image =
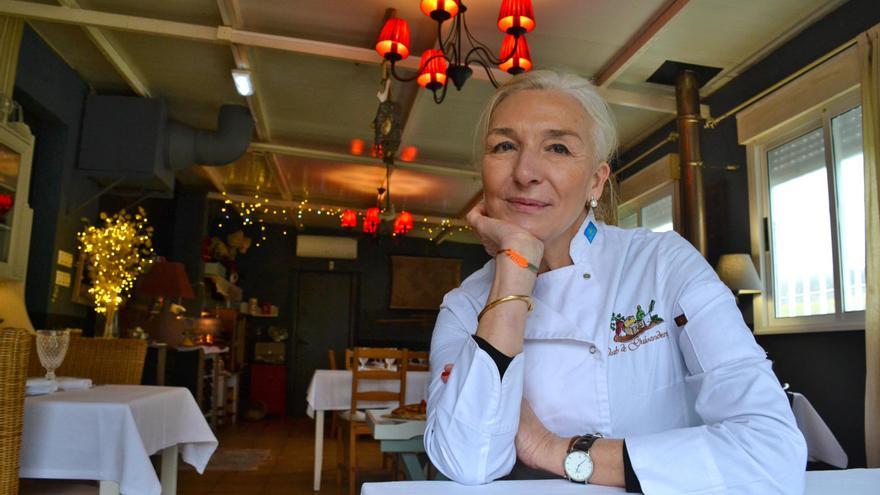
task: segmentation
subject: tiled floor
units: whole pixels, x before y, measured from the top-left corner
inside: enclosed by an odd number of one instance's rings
[[[347,482],[336,484],[336,442],[329,436],[325,438],[322,484],[320,492],[313,492],[314,432],[314,422],[307,418],[284,418],[245,423],[221,428],[217,434],[220,444],[218,451],[225,449],[268,449],[271,453],[269,458],[254,471],[223,471],[213,470],[210,464],[204,474],[200,475],[188,465],[180,470],[178,484],[178,495],[234,494],[243,495],[310,494],[347,494]],[[386,481],[391,478],[381,470],[381,456],[377,441],[363,437],[358,440],[358,465],[365,473],[359,481]]]

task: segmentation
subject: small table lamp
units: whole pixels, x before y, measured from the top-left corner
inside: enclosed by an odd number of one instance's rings
[[[741,253],[737,254],[729,254],[721,255],[717,264],[716,271],[719,277],[734,293],[737,297],[743,294],[760,294],[763,290],[763,285],[758,275],[750,255]]]
[[[178,303],[181,299],[194,299],[194,293],[183,264],[178,262],[160,261],[153,264],[142,280],[138,289],[139,293],[149,296],[178,298]]]

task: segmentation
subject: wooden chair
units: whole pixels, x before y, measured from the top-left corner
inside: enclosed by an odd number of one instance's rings
[[[353,366],[351,365],[354,361],[354,350],[349,348],[348,347],[345,351],[345,369],[347,370],[351,370]]]
[[[121,384],[137,385],[141,383],[147,349],[147,341],[139,339],[116,339],[77,337],[71,336],[67,353],[62,364],[56,371],[56,376],[67,376],[91,379],[95,385]],[[28,376],[43,376],[45,371],[40,364],[36,351],[36,345],[32,343]]]
[[[405,405],[406,389],[406,376],[408,361],[408,353],[406,349],[381,348],[355,348],[352,354],[352,383],[351,406],[349,411],[345,411],[339,415],[341,433],[337,438],[337,478],[341,481],[343,468],[347,474],[349,486],[349,495],[355,495],[357,470],[356,445],[358,436],[370,435],[371,431],[365,420],[365,415],[362,411],[364,403],[377,401],[386,402],[395,402],[400,406]],[[377,359],[381,363],[386,359],[395,359],[396,369],[360,369],[359,358]],[[377,382],[394,380],[398,382],[397,390],[384,390]]]
[[[335,370],[337,369],[336,358],[336,354],[334,349],[329,349],[327,350],[328,356],[328,360],[329,368],[327,368],[331,370]]]
[[[429,371],[429,351],[409,351],[408,354],[409,362],[408,367],[408,371]],[[413,362],[416,360],[423,360],[423,364],[419,362]]]
[[[2,328],[0,332],[0,495],[19,495],[19,466],[23,421],[26,374],[32,341],[32,337],[25,329],[13,328]]]

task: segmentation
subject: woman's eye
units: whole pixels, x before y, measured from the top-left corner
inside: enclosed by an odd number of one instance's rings
[[[557,143],[552,145],[548,146],[547,150],[553,153],[566,155],[571,154],[569,150],[565,145]]]
[[[503,141],[493,146],[492,151],[494,153],[509,151],[515,149],[513,143],[509,141]]]

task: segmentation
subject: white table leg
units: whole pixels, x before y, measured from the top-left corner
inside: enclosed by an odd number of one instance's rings
[[[162,495],[176,495],[176,490],[178,470],[178,445],[175,444],[162,450],[161,471],[161,491]]]
[[[120,495],[119,485],[116,481],[102,480],[99,483],[99,495]]]
[[[315,410],[315,443],[314,478],[314,484],[313,488],[316,492],[320,490],[322,469],[324,430],[324,410]]]

